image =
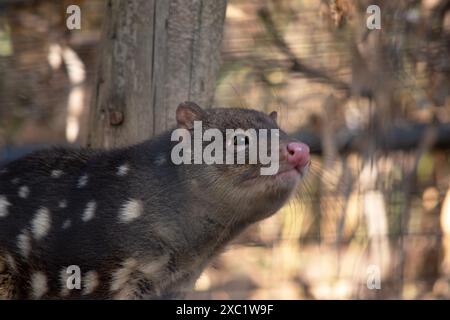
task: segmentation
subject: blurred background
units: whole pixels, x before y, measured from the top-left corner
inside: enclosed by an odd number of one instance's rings
[[[280,126],[294,136],[310,144],[314,155],[310,174],[296,197],[278,214],[250,228],[218,257],[197,282],[195,291],[189,298],[240,299],[450,299],[450,0],[381,1],[309,0],[228,0],[222,49],[222,63],[214,100],[214,106],[233,106],[278,112]],[[50,144],[83,144],[87,134],[87,119],[94,82],[104,7],[104,0],[66,1],[37,0],[33,1],[1,0],[0,5],[0,163],[21,155],[35,148]],[[66,27],[66,7],[71,4],[79,4],[82,14],[82,30],[68,31]],[[381,6],[381,30],[370,30],[365,26],[369,15],[366,10],[371,3]]]

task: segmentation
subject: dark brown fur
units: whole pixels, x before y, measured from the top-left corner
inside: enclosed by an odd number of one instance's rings
[[[181,297],[192,288],[196,280],[213,256],[217,255],[230,240],[251,224],[275,213],[289,198],[302,176],[259,176],[260,165],[174,165],[169,158],[174,142],[170,141],[171,130],[156,138],[128,148],[106,151],[57,149],[37,152],[11,163],[5,167],[6,172],[0,175],[0,195],[5,195],[11,204],[9,216],[0,220],[0,253],[11,255],[16,263],[16,269],[8,268],[16,291],[15,298],[32,298],[31,275],[38,271],[46,274],[47,290],[40,298],[87,298],[101,299],[124,298],[166,298]],[[278,129],[274,117],[253,110],[237,109],[217,109],[203,110],[190,102],[180,105],[177,113],[178,127],[191,129],[193,120],[203,120],[203,129],[216,128],[222,131],[226,129]],[[61,270],[69,265],[79,265],[83,276],[93,270],[99,275],[98,284],[93,292],[85,294],[80,290],[73,290],[63,297],[60,276]],[[30,231],[30,224],[37,210],[43,205],[51,212],[51,227],[43,239],[32,238],[30,255],[25,259],[18,250],[17,235]],[[144,214],[129,223],[118,222],[118,213],[126,200],[133,198],[143,202]],[[95,200],[97,205],[95,216],[90,222],[84,222],[80,219],[86,204],[89,200]],[[18,178],[30,188],[30,195],[26,200],[17,196],[17,187],[11,181]],[[280,131],[280,151],[280,164],[282,168],[286,164],[284,147],[292,139]],[[116,173],[117,167],[124,163],[130,164],[130,172],[121,178]],[[89,175],[89,183],[83,188],[76,187],[79,177],[85,174]],[[51,177],[51,171],[56,169],[65,172],[58,180]],[[71,219],[72,227],[63,230],[61,226],[66,219]],[[63,199],[67,201],[67,208],[60,209],[57,204]]]

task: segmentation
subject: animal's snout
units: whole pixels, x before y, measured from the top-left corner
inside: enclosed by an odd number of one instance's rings
[[[310,151],[309,146],[303,143],[299,142],[291,142],[287,144],[287,161],[295,167],[299,169],[301,169],[307,165],[310,161]]]

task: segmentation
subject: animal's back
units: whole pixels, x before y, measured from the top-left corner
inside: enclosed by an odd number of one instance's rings
[[[173,130],[131,147],[106,151],[55,149],[37,152],[13,162],[0,170],[0,253],[12,278],[15,298],[157,298],[180,297],[190,289],[209,261],[222,250],[227,243],[249,225],[273,214],[287,201],[304,175],[310,161],[308,147],[291,139],[276,126],[276,114],[267,115],[253,110],[235,109],[220,109],[204,110],[192,103],[183,103],[177,109],[177,129],[183,129],[190,146],[196,138],[186,134],[193,126],[193,121],[202,120],[205,129],[215,129],[223,134],[228,128],[276,130],[273,136],[281,141],[275,146],[279,156],[279,169],[271,176],[261,175],[262,163],[250,164],[176,164],[171,160],[175,142],[171,140]],[[223,135],[222,146],[245,142],[241,151],[248,153],[252,145],[258,144],[258,139],[245,138],[238,132],[234,135]],[[189,148],[186,155],[194,156]],[[78,274],[79,281],[72,279]],[[69,284],[82,285],[74,288]]]
[[[131,162],[129,150],[125,149],[108,152],[97,152],[89,150],[73,150],[58,148],[34,153],[11,163],[1,170],[0,199],[0,249],[9,268],[18,291],[16,296],[25,298],[40,297],[44,290],[47,297],[61,297],[68,293],[64,292],[65,280],[71,274],[66,270],[70,265],[75,265],[96,282],[95,292],[77,291],[70,292],[75,297],[89,297],[106,298],[111,297],[112,269],[120,267],[120,263],[127,258],[127,229],[133,217],[125,214],[139,214],[139,200],[129,180]],[[124,217],[120,216],[121,208],[129,206],[128,211],[123,211]]]

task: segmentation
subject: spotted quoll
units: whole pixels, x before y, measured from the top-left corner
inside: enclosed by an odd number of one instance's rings
[[[157,137],[133,146],[108,151],[60,148],[38,151],[10,163],[0,169],[0,263],[9,280],[9,298],[22,299],[150,299],[181,298],[191,290],[196,280],[210,260],[222,250],[227,243],[249,225],[273,214],[287,201],[301,180],[309,162],[309,151],[307,146],[290,138],[280,129],[279,150],[270,150],[279,153],[280,166],[277,174],[272,176],[260,176],[261,164],[215,164],[175,165],[171,159],[171,150],[176,142],[171,141],[171,129]],[[193,131],[193,121],[202,121],[203,129],[216,128],[223,132],[227,129],[278,129],[275,112],[268,115],[252,110],[227,108],[203,109],[187,101],[179,106],[176,113],[177,127]],[[80,271],[79,287],[76,281],[74,267]]]

